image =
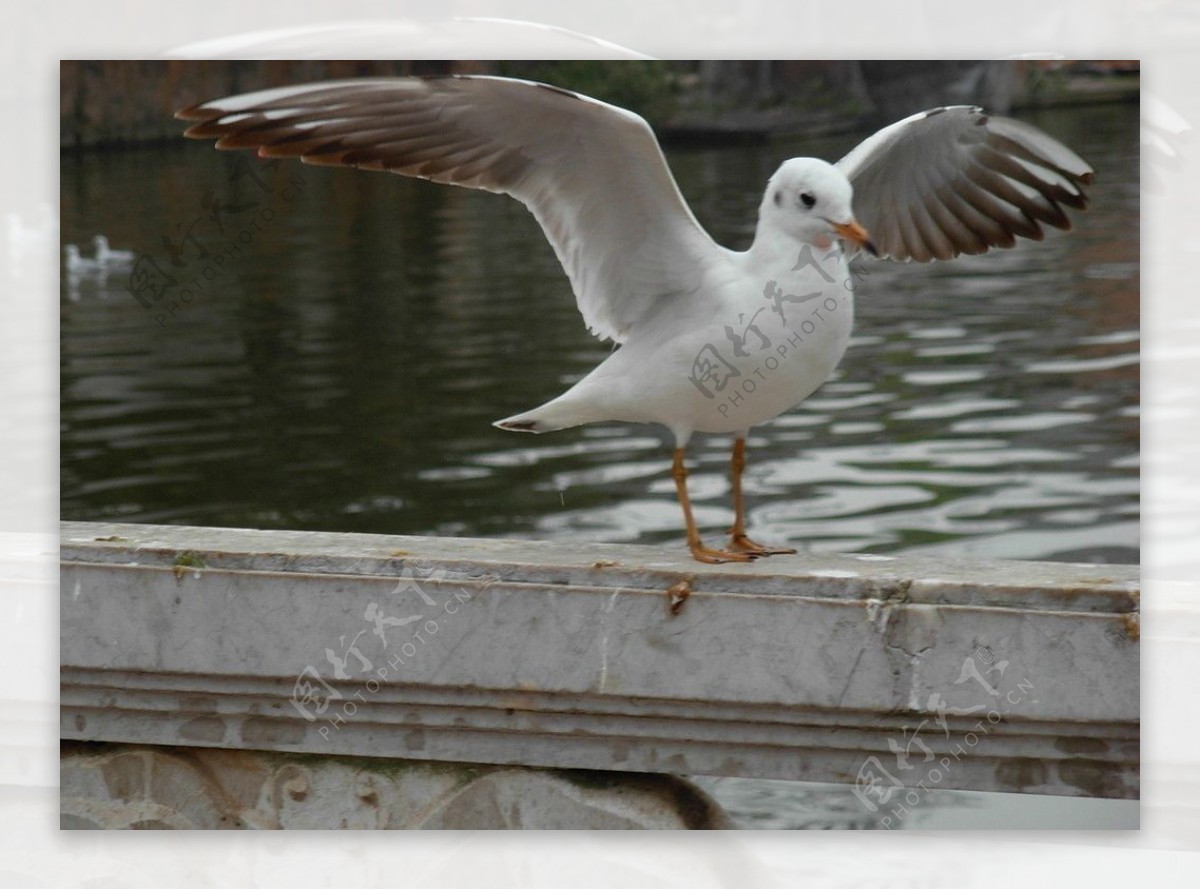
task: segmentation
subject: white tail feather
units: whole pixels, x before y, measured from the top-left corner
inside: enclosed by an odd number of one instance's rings
[[[494,426],[501,429],[520,432],[541,433],[559,430],[591,422],[614,419],[597,412],[597,405],[587,403],[586,399],[571,398],[572,390],[535,409],[494,422]]]

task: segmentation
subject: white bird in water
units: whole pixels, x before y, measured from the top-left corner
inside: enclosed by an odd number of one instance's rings
[[[81,285],[85,282],[95,283],[102,287],[107,284],[108,268],[98,259],[83,256],[77,244],[67,244],[64,249],[67,291],[69,301],[78,301],[81,297]]]
[[[93,240],[96,260],[103,265],[110,266],[118,266],[132,264],[135,257],[132,251],[112,248],[107,238],[103,235],[96,235]]]
[[[104,278],[107,274],[107,270],[104,264],[98,259],[83,256],[78,246],[74,244],[67,244],[64,248],[65,263],[68,276],[74,279],[78,279],[86,277],[97,277]]]
[[[679,191],[650,126],[634,113],[557,87],[498,77],[456,76],[430,79],[394,78],[333,81],[272,89],[207,102],[178,112],[177,117],[194,122],[186,136],[217,139],[218,149],[255,148],[261,157],[298,157],[308,163],[378,170],[508,194],[522,201],[537,218],[568,275],[584,320],[592,332],[621,346],[566,393],[541,406],[495,423],[503,429],[540,433],[602,420],[664,424],[675,437],[673,474],[693,557],[704,562],[747,561],[759,556],[796,551],[757,544],[746,536],[742,484],[747,430],[795,407],[828,379],[847,347],[853,320],[853,291],[847,260],[860,249],[898,260],[946,259],[1014,245],[1017,236],[1041,239],[1044,225],[1070,228],[1064,207],[1084,208],[1093,170],[1074,152],[1030,125],[965,106],[938,108],[907,118],[875,134],[834,165],[811,157],[787,159],[767,182],[752,246],[740,253],[717,245],[698,223]],[[693,520],[683,451],[696,431],[734,435],[731,472],[735,518],[727,550],[705,547]]]

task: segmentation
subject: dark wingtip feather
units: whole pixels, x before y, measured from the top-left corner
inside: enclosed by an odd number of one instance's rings
[[[207,121],[219,116],[219,112],[215,112],[204,103],[199,103],[177,110],[174,114],[175,118],[181,120],[192,120]]]

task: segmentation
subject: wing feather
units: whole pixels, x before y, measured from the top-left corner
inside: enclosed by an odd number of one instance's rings
[[[306,163],[371,169],[508,194],[524,202],[542,226],[570,280],[585,322],[596,335],[622,341],[632,327],[663,299],[697,290],[704,272],[726,254],[699,225],[679,191],[649,125],[634,113],[558,88],[506,78],[455,76],[444,78],[371,78],[282,87],[210,101],[178,111],[177,117],[193,122],[184,135],[215,140],[219,149],[255,149],[262,157],[297,157]]]
[[[977,254],[995,247],[1012,247],[1018,237],[1042,240],[1045,226],[1068,230],[1072,224],[1065,208],[1086,209],[1086,188],[1093,180],[1093,169],[1070,149],[1032,125],[1006,118],[988,116],[973,106],[953,106],[920,113],[890,126],[867,139],[836,164],[853,184],[855,215],[871,234],[880,255],[902,260],[949,259],[962,253]]]

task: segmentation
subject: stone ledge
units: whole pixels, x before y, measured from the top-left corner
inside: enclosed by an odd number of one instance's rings
[[[598,545],[563,548],[542,543],[74,523],[62,524],[62,738],[70,739],[698,775],[726,775],[862,783],[866,774],[904,787],[939,771],[938,787],[1115,797],[1138,796],[1138,583],[1134,567],[835,556],[777,558],[745,566],[703,566],[660,548]],[[692,591],[677,616],[669,609],[668,590],[684,581]]]

